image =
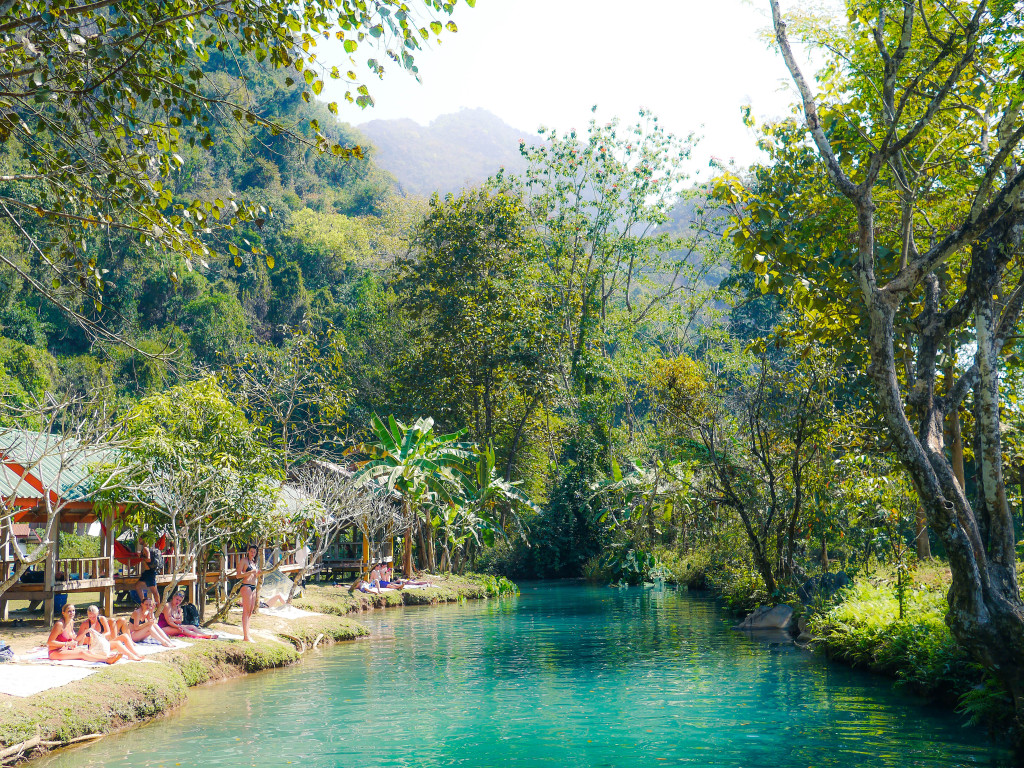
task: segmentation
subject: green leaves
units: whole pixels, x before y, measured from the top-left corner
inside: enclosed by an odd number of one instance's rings
[[[228,95],[207,76],[208,62],[232,58],[247,67],[289,70],[288,86],[302,73],[304,103],[323,92],[315,45],[338,25],[346,54],[354,54],[363,35],[370,34],[389,56],[415,72],[414,58],[428,30],[440,33],[441,22],[431,14],[450,16],[455,7],[449,3],[428,3],[426,14],[395,0],[371,4],[315,0],[300,7],[283,0],[233,0],[229,12],[192,0],[161,4],[131,0],[116,3],[116,12],[88,4],[64,7],[56,15],[45,0],[27,0],[10,7],[0,26],[0,71],[10,73],[0,105],[0,139],[22,132],[31,141],[12,147],[31,187],[16,183],[9,194],[20,215],[36,218],[28,223],[64,285],[86,281],[85,302],[102,301],[101,290],[81,265],[80,236],[82,229],[136,235],[144,247],[188,259],[216,251],[209,243],[240,224],[263,221],[267,216],[241,201],[227,216],[222,205],[211,208],[173,198],[183,157],[191,147],[212,150],[226,123],[237,122],[245,130],[266,130],[271,136],[286,135],[296,145],[345,159],[362,157],[361,151],[337,147],[312,126],[312,137],[303,128],[290,128]],[[67,309],[89,333],[101,336],[108,331],[58,298],[49,278],[35,287]],[[372,104],[372,95],[353,73],[346,99],[363,107]],[[374,58],[367,61],[374,76],[384,71]]]

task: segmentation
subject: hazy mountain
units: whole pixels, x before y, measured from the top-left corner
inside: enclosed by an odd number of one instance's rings
[[[525,163],[519,151],[520,141],[525,140],[532,143],[536,134],[511,127],[485,109],[465,109],[456,113],[440,116],[425,127],[409,119],[374,120],[357,127],[376,146],[375,163],[394,174],[403,192],[416,195],[429,195],[436,191],[444,193],[479,184],[502,167],[517,173],[525,169]]]

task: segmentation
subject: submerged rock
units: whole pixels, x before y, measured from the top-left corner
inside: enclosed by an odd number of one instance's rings
[[[742,621],[736,628],[743,631],[762,630],[787,630],[793,620],[793,609],[785,604],[776,606],[760,606]]]

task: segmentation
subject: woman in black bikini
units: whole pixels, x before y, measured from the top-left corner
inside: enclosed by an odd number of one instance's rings
[[[142,603],[131,615],[128,621],[131,637],[134,642],[139,642],[148,637],[152,637],[166,647],[173,647],[173,644],[164,632],[160,629],[154,612],[155,602],[152,598],[147,596]]]
[[[247,642],[253,642],[249,633],[249,622],[251,615],[257,604],[257,578],[265,572],[260,570],[257,565],[258,547],[252,544],[246,548],[246,553],[239,558],[235,576],[242,581],[240,591],[243,613],[242,619],[243,639]]]
[[[102,647],[102,643],[98,643],[92,639],[97,635],[106,639],[110,649],[122,653],[129,658],[136,661],[142,661],[143,657],[138,652],[131,638],[127,633],[117,634],[110,621],[105,617],[101,615],[97,606],[93,605],[87,609],[87,617],[82,623],[78,632],[77,641],[80,647],[86,647],[94,651]],[[94,643],[97,647],[93,648]]]

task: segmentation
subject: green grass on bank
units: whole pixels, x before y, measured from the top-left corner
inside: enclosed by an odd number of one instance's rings
[[[369,610],[389,607],[421,605],[432,605],[469,599],[479,599],[517,592],[516,585],[504,578],[477,574],[457,575],[423,577],[436,585],[421,589],[403,590],[378,594],[355,591],[350,592],[347,586],[339,586],[312,584],[307,586],[302,597],[293,601],[297,608],[320,613],[344,616]]]
[[[44,741],[66,741],[92,733],[104,733],[145,720],[170,710],[184,702],[189,687],[213,680],[287,665],[299,660],[299,653],[289,645],[268,641],[249,644],[221,641],[203,641],[186,648],[161,654],[159,664],[127,664],[102,670],[82,680],[26,698],[9,699],[0,706],[0,745],[8,746],[24,742],[39,733]]]
[[[908,591],[903,619],[899,619],[899,606],[892,579],[884,574],[871,578],[859,578],[843,592],[835,606],[811,616],[809,626],[817,648],[830,657],[888,675],[920,694],[952,702],[973,721],[999,728],[1010,726],[1013,716],[1013,701],[1006,689],[958,644],[945,622],[947,581],[942,580],[919,581]]]

